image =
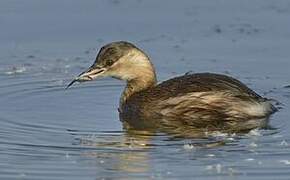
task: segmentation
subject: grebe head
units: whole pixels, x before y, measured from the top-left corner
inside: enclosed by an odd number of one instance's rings
[[[67,87],[71,86],[75,82],[89,81],[101,77],[108,77],[108,76],[119,79],[127,81],[127,88],[129,84],[136,90],[134,91],[139,91],[143,89],[156,84],[156,77],[155,72],[153,66],[148,57],[145,53],[129,42],[121,41],[110,43],[102,47],[97,55],[96,59],[92,66],[82,73],[71,82]]]

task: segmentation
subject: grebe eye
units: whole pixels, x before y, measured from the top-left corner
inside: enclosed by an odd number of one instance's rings
[[[111,59],[107,59],[109,60],[106,60],[106,66],[110,66],[115,62]]]

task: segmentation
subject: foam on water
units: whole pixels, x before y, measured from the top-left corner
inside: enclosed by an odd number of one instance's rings
[[[28,69],[24,67],[13,67],[9,70],[4,72],[4,74],[9,75],[19,74],[23,73]]]

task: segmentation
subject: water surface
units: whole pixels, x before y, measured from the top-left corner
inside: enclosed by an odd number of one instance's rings
[[[248,179],[290,179],[290,135],[289,131],[290,79],[289,41],[290,33],[289,17],[290,13],[290,2],[281,0],[233,1],[163,1],[146,0],[106,1],[44,1],[28,0],[24,2],[15,0],[0,2],[0,149],[0,179],[88,179]],[[215,133],[208,139],[195,139],[173,138],[165,134],[147,135],[131,135],[124,132],[118,118],[117,106],[124,83],[109,78],[74,86],[68,90],[64,89],[68,82],[92,63],[98,50],[103,44],[118,40],[132,41],[149,54],[157,70],[159,81],[188,72],[215,72],[227,74],[238,78],[260,94],[279,101],[280,111],[270,118],[272,129],[262,130],[254,130],[244,135]],[[216,141],[224,141],[224,145],[213,147],[206,146]]]

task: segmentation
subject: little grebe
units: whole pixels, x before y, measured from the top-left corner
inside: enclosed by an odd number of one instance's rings
[[[108,44],[102,47],[99,52],[93,65],[86,71],[82,73],[70,83],[67,87],[71,86],[75,82],[89,81],[101,77],[106,77],[108,76],[126,81],[127,85],[121,96],[119,108],[120,119],[126,128],[143,129],[157,128],[160,129],[179,129],[181,130],[190,128],[195,129],[243,131],[265,126],[267,118],[277,110],[267,99],[262,97],[239,81],[231,77],[224,75],[209,73],[188,74],[170,79],[159,84],[157,82],[154,68],[147,55],[133,44],[122,41]]]

